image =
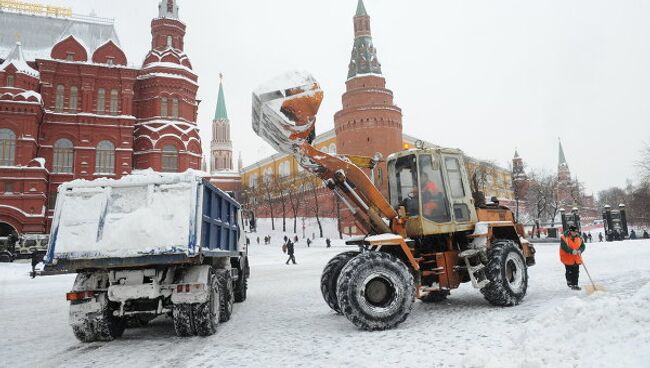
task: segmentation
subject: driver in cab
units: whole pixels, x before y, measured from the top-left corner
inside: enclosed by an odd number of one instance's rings
[[[435,214],[439,207],[439,203],[441,194],[442,194],[436,183],[430,179],[427,173],[421,173],[421,179],[422,207],[423,215],[430,218]]]

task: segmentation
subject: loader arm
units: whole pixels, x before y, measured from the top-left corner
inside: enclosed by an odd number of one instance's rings
[[[309,73],[293,72],[278,77],[264,84],[253,93],[253,130],[278,151],[294,156],[298,163],[308,171],[323,180],[328,188],[349,208],[358,224],[366,234],[379,234],[391,232],[403,233],[403,226],[398,219],[398,214],[364,172],[354,162],[363,163],[367,161],[370,168],[371,160],[362,160],[358,157],[350,157],[331,155],[320,151],[310,144],[314,136],[316,115],[324,94],[315,80]]]

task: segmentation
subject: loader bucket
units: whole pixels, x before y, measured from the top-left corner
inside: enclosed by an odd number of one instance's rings
[[[256,134],[264,139],[278,152],[289,154],[295,153],[297,146],[306,141],[310,144],[314,137],[316,116],[323,98],[323,92],[317,82],[308,72],[289,72],[274,78],[256,89],[253,93],[252,116],[253,128]]]

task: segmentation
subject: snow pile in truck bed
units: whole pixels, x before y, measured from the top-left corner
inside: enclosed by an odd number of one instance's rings
[[[168,253],[186,252],[192,235],[192,223],[196,201],[196,172],[188,172],[181,174],[160,174],[149,170],[117,180],[103,179],[92,181],[79,180],[66,184],[60,192],[61,199],[58,204],[62,208],[57,208],[55,223],[57,230],[55,249],[55,258],[121,257]]]

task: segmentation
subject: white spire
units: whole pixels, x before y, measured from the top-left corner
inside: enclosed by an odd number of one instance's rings
[[[20,42],[17,42],[14,48],[7,57],[5,61],[0,66],[0,70],[5,70],[8,66],[13,64],[17,71],[17,72],[29,75],[38,78],[40,73],[27,64],[22,50],[22,46]]]
[[[159,18],[179,19],[179,8],[175,0],[161,0],[159,7]]]

